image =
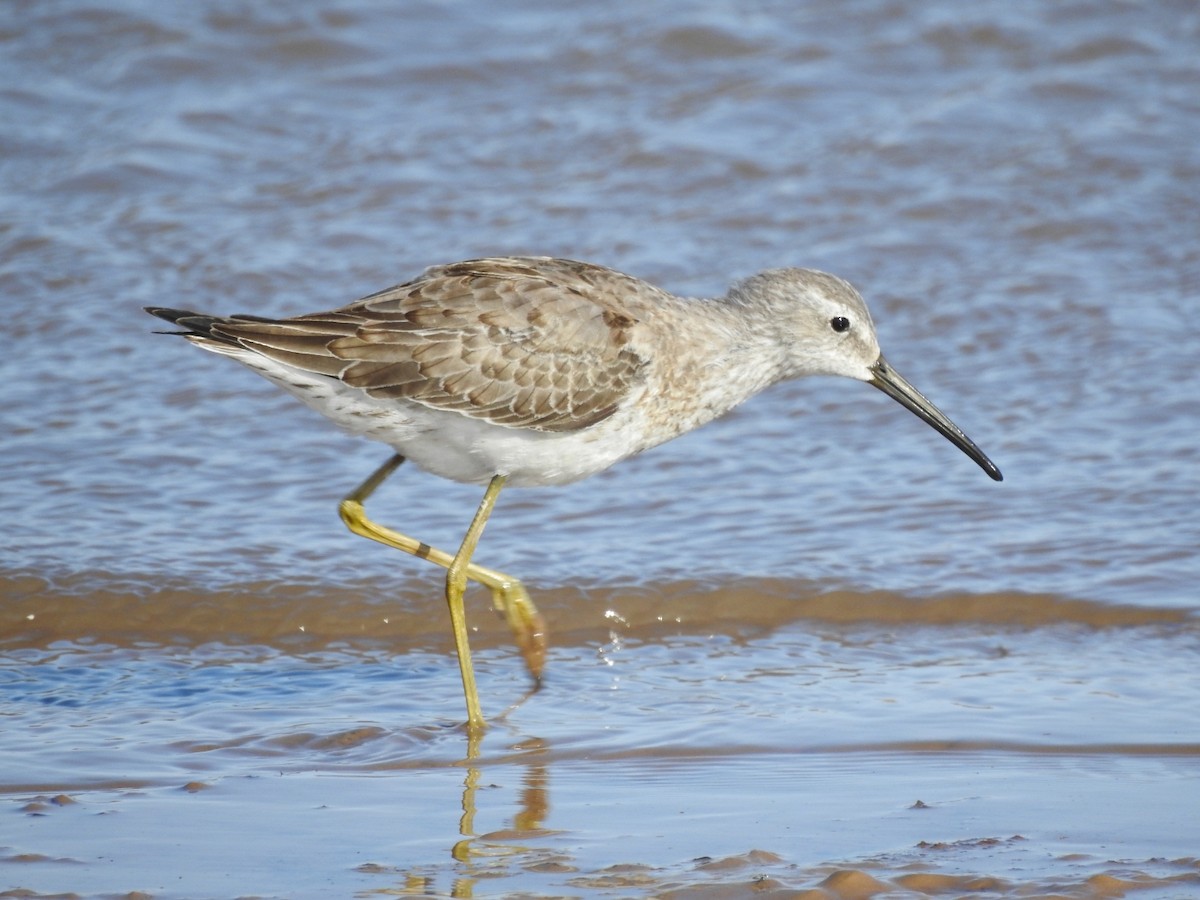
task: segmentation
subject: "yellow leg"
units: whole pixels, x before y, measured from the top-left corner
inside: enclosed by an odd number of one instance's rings
[[[505,615],[529,670],[536,682],[540,680],[545,658],[546,646],[544,622],[520,581],[505,574],[473,564],[470,559],[504,482],[501,476],[492,479],[457,554],[450,554],[376,523],[366,516],[364,502],[405,459],[395,454],[341,502],[339,512],[347,527],[354,533],[430,561],[447,569],[446,599],[449,606],[468,710],[469,725],[473,728],[482,727],[483,721],[478,701],[468,643],[462,595],[468,579],[482,584],[491,589],[494,607]]]

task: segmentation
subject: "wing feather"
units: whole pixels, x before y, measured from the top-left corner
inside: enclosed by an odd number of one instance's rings
[[[612,414],[641,379],[645,361],[630,344],[638,318],[638,302],[659,291],[644,282],[599,266],[550,258],[497,258],[468,261],[429,269],[416,280],[374,294],[338,310],[282,320],[235,317],[212,324],[211,331],[273,359],[319,375],[336,378],[379,399],[403,399],[437,409],[451,410],[501,425],[549,431],[572,431],[590,426]]]

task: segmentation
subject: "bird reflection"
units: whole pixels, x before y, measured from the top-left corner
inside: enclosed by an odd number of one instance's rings
[[[488,765],[481,758],[481,734],[468,731],[467,756],[458,764],[465,767],[461,798],[461,815],[459,819],[459,839],[450,847],[450,855],[460,865],[449,894],[456,898],[473,898],[476,882],[485,879],[493,884],[496,877],[508,874],[511,866],[528,867],[531,858],[545,859],[552,853],[545,846],[535,847],[525,842],[543,838],[552,833],[543,826],[549,811],[549,775],[546,757],[550,747],[543,739],[526,739],[511,748],[519,757],[516,762],[523,767],[517,807],[509,827],[478,834],[475,823],[482,789],[496,786],[482,778]],[[401,895],[445,896],[435,886],[436,877],[426,872],[408,872],[402,884],[393,889]],[[513,761],[506,758],[501,765],[511,773]]]

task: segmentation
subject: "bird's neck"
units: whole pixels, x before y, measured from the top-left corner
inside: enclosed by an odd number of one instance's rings
[[[653,357],[668,364],[655,365],[652,377],[653,406],[671,411],[670,418],[679,434],[717,418],[755,394],[787,376],[784,361],[777,341],[751,321],[745,308],[720,298],[711,300],[684,300],[661,311],[667,321],[653,331],[661,339]]]

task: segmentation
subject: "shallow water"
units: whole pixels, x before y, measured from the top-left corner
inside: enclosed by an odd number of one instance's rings
[[[1196,358],[1200,157],[1200,15],[1192,3],[712,4],[570,9],[526,0],[497,9],[474,3],[239,5],[11,3],[0,9],[0,289],[5,310],[0,437],[6,476],[0,496],[0,891],[177,897],[378,895],[565,896],[1072,896],[1186,897],[1200,893],[1200,782]],[[807,264],[849,277],[869,299],[888,359],[964,428],[1006,473],[998,486],[919,421],[864,385],[822,379],[776,387],[719,422],[574,487],[504,493],[477,556],[528,581],[551,629],[546,685],[533,695],[504,627],[475,596],[471,612],[487,735],[468,742],[437,571],[345,533],[334,507],[388,452],[343,436],[248,371],[153,332],[144,304],[283,315],[331,307],[453,259],[489,253],[554,253],[609,264],[688,295],[713,294],[762,267]],[[480,492],[402,468],[370,505],[378,519],[443,547],[457,544]]]

